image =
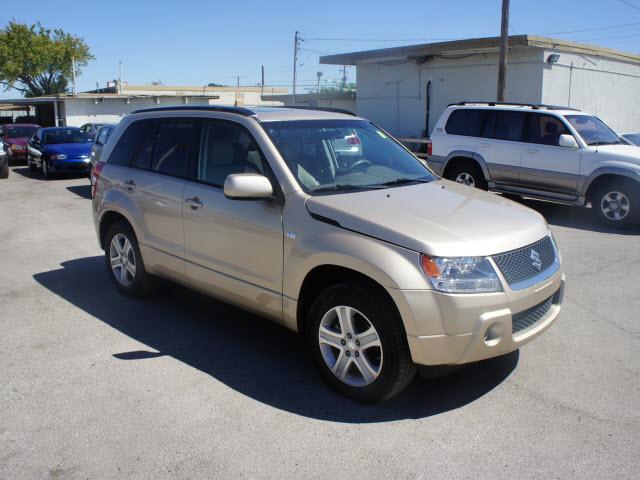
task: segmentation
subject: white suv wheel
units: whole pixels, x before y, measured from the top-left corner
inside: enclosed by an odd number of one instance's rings
[[[459,173],[455,179],[456,182],[462,184],[472,187],[476,187],[476,183],[474,178],[470,173],[462,172],[460,173]]]
[[[630,212],[631,203],[628,197],[624,193],[617,191],[611,191],[603,196],[600,203],[600,207],[604,216],[613,221],[619,221],[624,219]]]

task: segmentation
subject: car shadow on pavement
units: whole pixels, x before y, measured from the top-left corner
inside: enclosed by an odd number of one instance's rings
[[[640,234],[640,226],[628,229],[617,229],[604,226],[598,223],[595,218],[591,210],[592,209],[527,198],[507,197],[513,200],[535,210],[545,217],[548,223],[552,225],[572,228],[602,233],[611,233],[623,235],[636,235]]]
[[[56,173],[49,177],[49,179],[45,179],[42,174],[40,170],[32,171],[27,167],[12,168],[13,172],[22,176],[26,178],[39,180],[44,181],[52,181],[68,179],[79,178],[88,178],[86,173],[76,173],[70,172]]]
[[[519,355],[517,351],[505,356],[471,365],[443,378],[429,381],[418,378],[400,395],[381,405],[363,406],[338,395],[323,383],[313,364],[302,337],[270,321],[169,282],[161,282],[150,298],[132,299],[119,295],[108,276],[102,255],[63,262],[63,268],[35,274],[34,279],[49,290],[101,321],[149,347],[131,352],[112,352],[113,357],[123,361],[134,361],[162,356],[170,356],[217,379],[236,391],[273,407],[311,418],[337,422],[358,423],[381,422],[412,418],[424,418],[461,407],[477,399],[496,387],[508,377],[518,363]],[[78,288],[78,285],[91,285],[91,288]]]
[[[88,185],[68,186],[65,188],[70,192],[75,194],[84,199],[91,200],[91,184],[86,184]]]

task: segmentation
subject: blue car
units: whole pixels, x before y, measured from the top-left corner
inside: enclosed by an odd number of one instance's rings
[[[88,135],[76,127],[51,127],[47,128],[39,128],[29,140],[27,152],[27,164],[31,172],[40,169],[45,179],[56,173],[72,173],[85,174],[89,171],[91,154],[92,142]]]

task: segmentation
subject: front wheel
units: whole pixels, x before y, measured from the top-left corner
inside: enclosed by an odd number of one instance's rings
[[[36,170],[36,166],[35,165],[32,161],[31,157],[28,152],[26,155],[26,157],[27,165],[30,172],[34,172]]]
[[[1,167],[0,165],[0,179],[4,179],[8,178],[9,174],[9,168],[8,161],[7,159]]]
[[[49,169],[49,166],[47,161],[43,159],[42,158],[41,163],[42,175],[45,180],[50,179],[52,175]]]
[[[361,402],[372,403],[388,399],[401,392],[415,376],[416,368],[411,359],[402,320],[391,300],[364,284],[358,283],[344,283],[329,288],[320,293],[311,308],[308,319],[307,339],[315,361],[325,381],[334,389],[343,395]]]
[[[598,187],[592,200],[592,207],[597,220],[603,225],[616,228],[626,228],[637,224],[640,220],[640,186],[626,180],[620,180],[620,181],[604,184]]]

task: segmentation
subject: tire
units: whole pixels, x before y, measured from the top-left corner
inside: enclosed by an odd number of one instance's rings
[[[306,337],[315,362],[323,378],[334,390],[347,397],[363,403],[372,403],[384,401],[400,393],[413,379],[417,369],[411,358],[402,320],[390,299],[363,283],[349,282],[330,287],[320,293],[312,305],[307,320]],[[342,329],[338,314],[340,310],[342,318],[351,317],[350,327]],[[332,372],[332,368],[344,374],[342,379]],[[363,344],[368,339],[368,347]],[[362,336],[367,330],[371,333]],[[372,335],[370,327],[374,329]]]
[[[0,167],[0,179],[5,179],[9,177],[9,169],[8,160],[1,166]]]
[[[28,168],[30,172],[35,172],[37,169],[37,167],[32,163],[30,155],[27,152],[26,159]]]
[[[461,184],[484,190],[488,190],[488,185],[483,172],[477,163],[471,161],[466,162],[456,162],[449,170],[445,178]]]
[[[640,223],[640,184],[631,180],[620,179],[612,182],[603,183],[597,187],[592,198],[592,209],[597,221],[601,224],[605,226],[617,228],[628,228]]]
[[[123,222],[116,222],[108,231],[105,241],[105,259],[107,270],[112,281],[118,290],[126,296],[135,297],[143,296],[149,292],[151,284],[151,277],[146,271],[137,240],[136,236],[129,225]],[[118,249],[115,245],[120,245],[122,254],[118,262],[112,262],[112,257],[116,257],[118,253]],[[126,260],[125,265],[133,265],[133,275],[130,268],[125,268],[114,266],[118,263],[122,265],[123,260]]]
[[[42,175],[45,180],[49,180],[52,176],[51,172],[49,170],[47,161],[43,159],[41,159],[41,165]]]

